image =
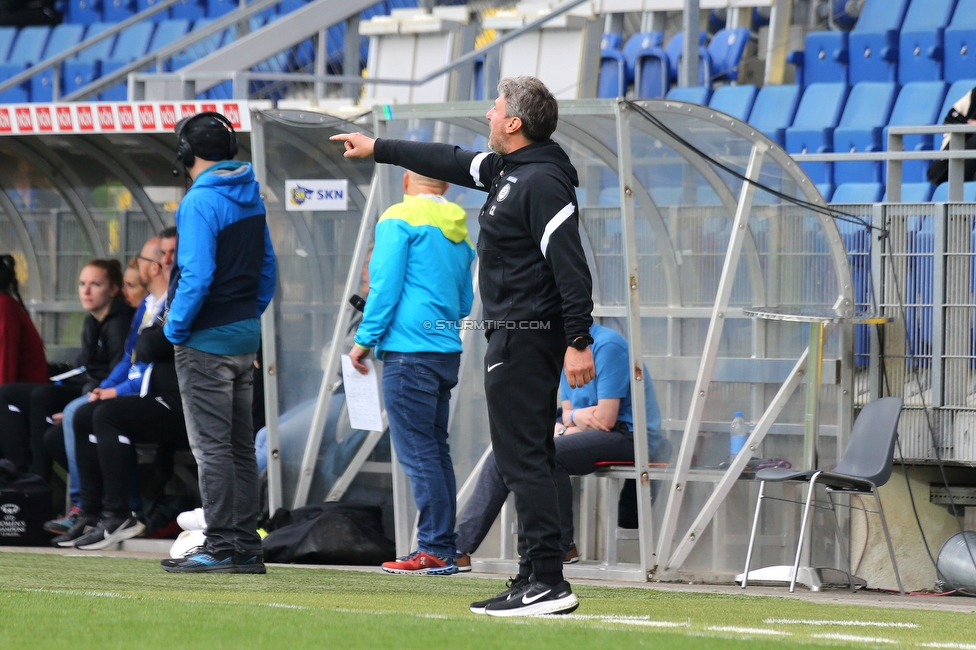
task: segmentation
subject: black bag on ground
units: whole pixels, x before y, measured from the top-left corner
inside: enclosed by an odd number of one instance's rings
[[[395,545],[383,532],[380,507],[351,503],[319,503],[299,508],[289,512],[281,510],[276,512],[270,523],[273,530],[263,541],[265,562],[346,565],[377,565],[395,558]]]
[[[50,544],[51,536],[43,530],[43,524],[53,517],[51,487],[40,476],[30,473],[19,473],[13,463],[5,459],[0,459],[0,545],[15,546],[46,546]]]

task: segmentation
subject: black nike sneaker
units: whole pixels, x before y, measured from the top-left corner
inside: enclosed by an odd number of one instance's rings
[[[514,594],[507,599],[493,602],[485,607],[485,613],[491,616],[509,617],[569,614],[578,608],[579,603],[568,582],[563,581],[554,587],[537,581],[532,581],[519,594]]]
[[[497,602],[503,602],[516,595],[520,595],[522,591],[530,585],[529,578],[519,575],[509,579],[506,584],[507,588],[505,591],[491,598],[475,602],[470,605],[470,612],[478,614],[484,614],[487,606]]]

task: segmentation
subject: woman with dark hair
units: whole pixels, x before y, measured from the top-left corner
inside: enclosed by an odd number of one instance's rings
[[[59,413],[67,403],[98,385],[121,358],[134,311],[120,298],[123,279],[119,261],[94,259],[82,268],[79,279],[79,299],[88,314],[84,321],[81,340],[82,349],[76,363],[76,375],[57,384],[48,383],[46,362],[41,376],[0,387],[0,452],[23,472],[29,470],[47,479],[51,477],[51,461],[43,443],[43,434],[50,424],[52,416]]]
[[[14,258],[8,254],[0,255],[0,386],[22,382],[35,383],[48,383],[48,369],[42,339],[33,324],[20,296]]]

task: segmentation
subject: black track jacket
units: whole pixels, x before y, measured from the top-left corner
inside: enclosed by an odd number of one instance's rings
[[[480,233],[478,241],[479,281],[485,319],[497,321],[542,321],[562,317],[567,343],[579,336],[588,336],[592,318],[592,282],[579,235],[579,211],[574,187],[579,185],[577,173],[563,149],[554,141],[537,142],[506,155],[469,151],[452,145],[378,138],[373,149],[375,162],[395,164],[429,177],[488,192],[488,197],[479,214]]]

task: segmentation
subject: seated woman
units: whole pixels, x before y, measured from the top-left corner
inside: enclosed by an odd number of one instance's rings
[[[43,444],[43,435],[53,415],[59,413],[73,399],[96,386],[122,357],[133,312],[121,299],[122,271],[118,261],[94,259],[81,268],[79,280],[79,296],[83,307],[88,313],[83,322],[80,354],[76,361],[77,375],[58,384],[48,384],[46,376],[40,381],[0,385],[0,452],[24,471],[28,469],[49,480],[52,472],[51,460]]]
[[[163,335],[162,326],[164,319],[161,314],[152,325],[142,330],[136,342],[135,355],[131,377],[141,385],[141,391],[107,400],[92,401],[78,409],[74,418],[77,460],[81,483],[81,510],[72,528],[52,542],[57,546],[96,551],[141,534],[145,527],[131,510],[129,501],[131,481],[136,465],[136,444],[144,443],[157,444],[157,453],[189,448],[175,368],[173,346]]]
[[[557,422],[554,431],[555,459],[555,478],[558,495],[561,536],[560,542],[566,563],[579,561],[574,540],[571,475],[593,474],[597,461],[634,461],[632,405],[630,387],[628,343],[619,333],[595,323],[590,330],[596,375],[594,380],[582,387],[570,389],[564,373],[561,380],[562,406],[562,422]],[[459,571],[471,571],[470,555],[480,546],[505,502],[508,492],[491,454],[485,462],[472,498],[459,520],[457,542]],[[650,377],[645,368],[645,382],[646,431],[649,458],[654,458],[662,440],[660,412]]]
[[[14,258],[10,255],[0,255],[0,386],[21,383],[48,383],[48,369],[42,341],[25,307],[19,291]]]

